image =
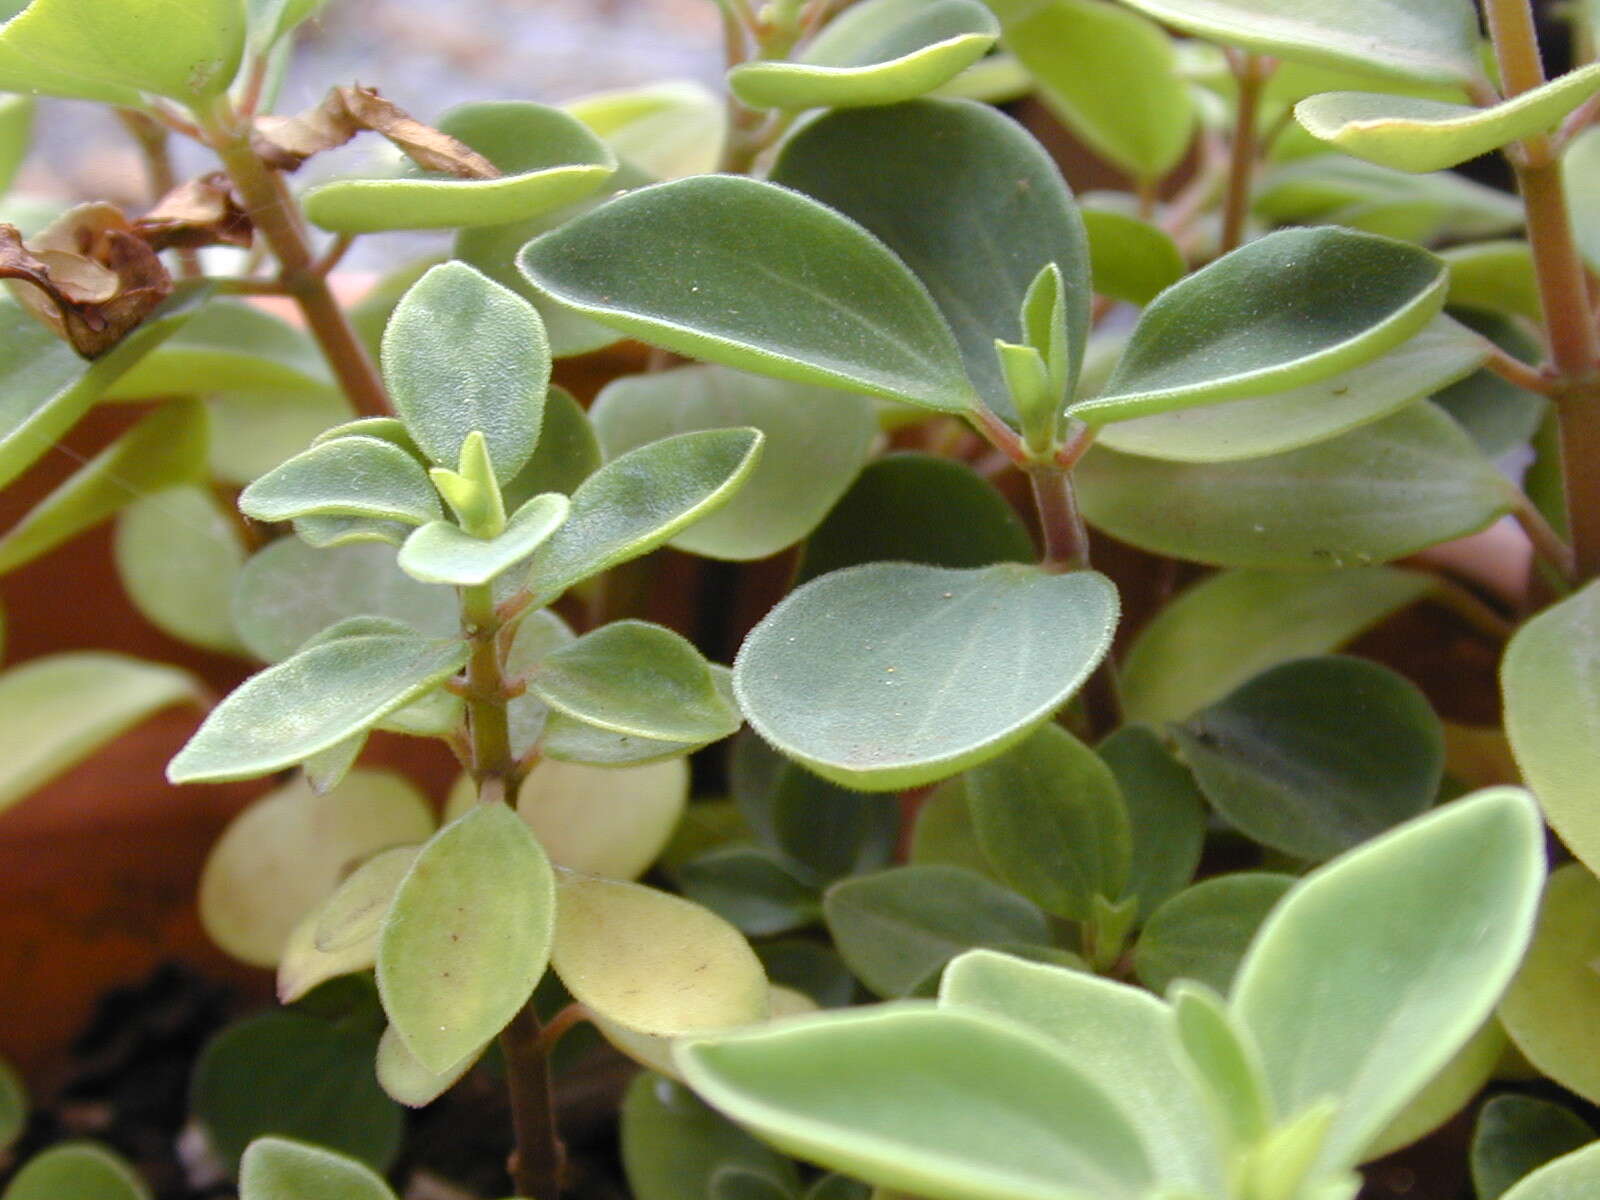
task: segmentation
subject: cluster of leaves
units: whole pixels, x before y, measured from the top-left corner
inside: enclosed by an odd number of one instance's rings
[[[269,664],[213,708],[168,774],[196,784],[296,772],[229,826],[201,879],[201,918],[224,950],[276,972],[287,1010],[244,1022],[211,1045],[195,1076],[196,1116],[246,1200],[383,1200],[406,1106],[432,1103],[483,1059],[499,1057],[526,1125],[553,1037],[580,1018],[645,1067],[622,1108],[623,1158],[641,1200],[912,1194],[955,1199],[1349,1200],[1360,1164],[1421,1137],[1463,1108],[1513,1057],[1595,1103],[1598,689],[1596,547],[1571,451],[1593,420],[1593,360],[1574,370],[1554,271],[1600,253],[1600,228],[1537,199],[1595,187],[1597,65],[1530,87],[1507,70],[1511,0],[1492,0],[1504,80],[1486,76],[1474,11],[1459,0],[1360,0],[1334,13],[1257,0],[863,0],[726,4],[733,118],[704,90],[675,85],[574,101],[465,104],[426,126],[366,88],[342,87],[298,117],[265,112],[291,34],[318,0],[189,0],[180,36],[141,37],[146,0],[31,0],[0,25],[0,87],[98,101],[205,142],[224,166],[135,221],[97,205],[50,220],[7,200],[0,484],[12,482],[97,403],[144,402],[150,411],[0,537],[0,572],[15,569],[115,514],[117,566],[134,605],[182,640]],[[1504,634],[1511,624],[1444,577],[1389,564],[1511,514],[1536,533],[1550,606],[1517,629],[1505,658],[1506,734],[1448,726],[1399,673],[1337,650],[1418,600],[1451,602]],[[16,800],[159,707],[205,698],[184,672],[107,653],[65,652],[0,672],[0,805]],[[663,546],[735,563],[798,551],[792,590],[749,631],[730,669],[661,624],[608,619],[606,574]],[[1557,1200],[1600,1179],[1589,1130],[1568,1107],[1505,1093],[1482,1109],[1471,1161],[1480,1199]],[[1085,523],[1150,555],[1220,568],[1164,605],[1117,656],[1118,585],[1091,567]],[[351,315],[325,306],[326,272],[351,237],[402,229],[455,230],[449,261],[404,265]],[[1038,142],[987,102],[1030,88],[1138,193],[1074,196]],[[30,1160],[3,1195],[125,1200],[144,1186],[102,1148],[65,1145]],[[404,779],[356,765],[375,730],[443,740],[465,771],[442,815]],[[555,363],[628,337],[696,362],[616,379],[586,408],[551,379]],[[266,239],[282,274],[179,282],[124,260]],[[368,130],[404,156],[288,197],[287,172]],[[691,799],[687,759],[743,725],[724,798]],[[1522,175],[1529,208],[1443,169],[1504,147]],[[31,99],[0,101],[0,183],[25,147]],[[218,293],[278,290],[302,301],[308,332]],[[1032,492],[1041,547],[988,475],[1014,470]],[[1577,858],[1547,878],[1540,810]],[[527,1195],[556,1183],[520,1143],[516,1185]],[[0,1143],[15,1136],[25,1104],[0,1076]],[[1197,174],[1162,207],[1155,196],[1197,142]],[[1480,759],[1509,745],[1529,796]],[[1493,459],[1533,445],[1525,489]],[[314,260],[294,209],[338,240]],[[215,493],[237,487],[242,527]]]

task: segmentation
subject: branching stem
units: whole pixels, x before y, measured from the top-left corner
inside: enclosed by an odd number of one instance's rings
[[[1230,53],[1229,60],[1237,86],[1235,125],[1230,149],[1229,172],[1218,253],[1226,254],[1239,246],[1242,241],[1251,198],[1251,186],[1256,164],[1257,150],[1256,130],[1261,92],[1274,64],[1262,56],[1252,53]]]

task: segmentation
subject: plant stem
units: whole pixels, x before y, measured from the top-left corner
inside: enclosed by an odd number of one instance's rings
[[[511,1159],[510,1169],[518,1196],[533,1200],[555,1200],[560,1195],[566,1157],[554,1123],[555,1105],[547,1048],[542,1037],[542,1029],[531,997],[498,1038],[506,1067],[516,1148]]]
[[[1520,495],[1512,514],[1531,542],[1537,560],[1541,560],[1557,572],[1560,577],[1569,582],[1575,580],[1577,567],[1573,550],[1560,537],[1527,495]]]
[[[1261,91],[1269,69],[1262,56],[1251,53],[1240,55],[1230,54],[1230,62],[1237,85],[1237,101],[1235,125],[1230,150],[1229,174],[1218,252],[1224,255],[1238,247],[1242,240],[1250,202],[1251,185],[1256,160],[1256,129]]]
[[[1536,271],[1549,351],[1556,376],[1551,391],[1556,396],[1564,480],[1577,579],[1581,582],[1600,575],[1600,393],[1600,349],[1584,266],[1576,248],[1560,166],[1548,134],[1526,139],[1510,153],[1526,212],[1528,237]],[[1516,96],[1542,84],[1545,79],[1529,0],[1486,0],[1485,11],[1506,96]]]
[[[469,768],[478,787],[480,802],[505,802],[515,807],[525,769],[512,752],[507,707],[509,692],[504,675],[499,634],[504,623],[496,607],[492,584],[461,588],[462,627],[471,644],[465,692],[470,743]],[[519,1195],[534,1200],[555,1200],[560,1194],[564,1168],[564,1151],[557,1131],[547,1043],[531,996],[498,1038],[505,1061],[515,1143],[510,1169]]]
[[[218,119],[207,125],[212,147],[217,152],[254,225],[268,243],[279,263],[282,289],[296,301],[309,327],[355,410],[363,416],[388,416],[390,409],[387,394],[377,368],[331,292],[325,275],[320,272],[296,205],[280,173],[268,167],[250,146],[247,128],[237,128],[231,120]]]
[[[1086,531],[1078,510],[1069,472],[1050,465],[1037,465],[1029,468],[1027,472],[1044,543],[1044,554],[1041,564],[1045,570],[1060,574],[1088,566],[1088,548]]]
[[[152,201],[157,202],[176,187],[177,181],[168,146],[169,130],[154,118],[138,110],[119,108],[116,114],[138,146],[142,156]],[[189,246],[175,251],[183,278],[197,278],[202,274],[198,252]]]

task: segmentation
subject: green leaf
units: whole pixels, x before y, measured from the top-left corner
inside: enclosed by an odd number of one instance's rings
[[[243,656],[244,648],[233,626],[229,602],[247,553],[236,525],[210,490],[194,484],[165,489],[136,499],[122,510],[116,523],[113,547],[118,576],[133,606],[158,629],[185,642],[222,653]]]
[[[1451,415],[1468,433],[1486,456],[1497,459],[1530,443],[1550,408],[1550,398],[1521,389],[1486,367],[1480,369],[1433,396],[1433,401]],[[1536,368],[1543,356],[1543,347],[1517,319],[1500,313],[1464,310],[1459,313],[1468,326],[1514,357]]]
[[[1595,806],[1595,772],[1600,770],[1600,621],[1600,584],[1591,584],[1536,616],[1520,628],[1508,646],[1500,672],[1505,705],[1505,728],[1523,778],[1536,795],[1548,821],[1575,855],[1592,868],[1600,861],[1600,817]]]
[[[0,1200],[105,1200],[150,1200],[152,1193],[149,1187],[127,1162],[114,1152],[90,1142],[67,1142],[50,1147],[32,1158],[12,1177]]]
[[[351,515],[421,526],[442,516],[439,500],[422,466],[410,455],[389,441],[363,436],[339,437],[310,447],[251,484],[239,497],[240,510],[258,520],[272,522],[317,515]]]
[[[1132,843],[1127,880],[1120,897],[1107,896],[1111,899],[1137,897],[1140,914],[1146,919],[1163,902],[1189,884],[1198,866],[1204,842],[1207,815],[1203,798],[1192,777],[1149,727],[1133,724],[1125,724],[1096,747],[1096,753],[1110,769],[1118,786]]]
[[[1462,799],[1377,838],[1301,880],[1267,919],[1241,966],[1232,994],[1232,1009],[1259,1046],[1279,1113],[1298,1113],[1330,1096],[1338,1103],[1312,1175],[1329,1175],[1355,1164],[1367,1146],[1487,1019],[1528,945],[1544,874],[1543,830],[1530,796],[1504,787]]]
[[[393,1193],[379,1176],[363,1164],[332,1151],[276,1137],[262,1137],[253,1142],[244,1153],[240,1168],[240,1200],[393,1200]]]
[[[1487,108],[1367,92],[1333,92],[1303,100],[1294,109],[1296,119],[1313,136],[1361,159],[1400,170],[1426,172],[1452,167],[1527,137],[1549,131],[1600,88],[1600,64],[1591,64]]]
[[[1447,304],[1494,312],[1520,315],[1537,324],[1542,320],[1541,300],[1529,245],[1524,241],[1500,240],[1450,248],[1440,253],[1449,265],[1451,278]]]
[[[1195,114],[1188,82],[1180,73],[1170,38],[1156,25],[1135,12],[1098,0],[988,0],[1001,20],[1003,45],[1018,57],[1036,82],[1041,98],[1054,114],[1100,156],[1137,179],[1156,181],[1176,167],[1189,145]],[[1136,89],[1126,85],[1133,77],[1140,83]]]
[[[1500,1005],[1500,1017],[1517,1048],[1542,1073],[1593,1103],[1600,1097],[1600,1022],[1600,976],[1593,964],[1600,955],[1600,882],[1580,863],[1569,863],[1552,873],[1540,911],[1537,930],[1524,963]]]
[[[604,1019],[633,1032],[665,1038],[740,1025],[765,1018],[768,1012],[768,985],[763,968],[743,936],[726,921],[694,902],[643,885],[563,872],[558,882],[555,932],[550,964],[574,999]]]
[[[1491,1098],[1480,1111],[1474,1130],[1470,1157],[1472,1177],[1478,1200],[1498,1200],[1526,1175],[1549,1162],[1588,1145],[1596,1136],[1589,1124],[1569,1108],[1537,1097],[1503,1093]]]
[[[556,903],[553,873],[545,854],[525,823],[502,803],[480,803],[446,826],[425,845],[400,886],[384,920],[377,951],[377,984],[391,1025],[420,1065],[440,1075],[480,1048],[514,1017],[544,973],[550,950]]]
[[[590,411],[595,432],[608,459],[673,435],[691,431],[752,426],[764,435],[760,460],[737,496],[720,510],[677,536],[671,544],[688,552],[721,559],[750,560],[768,557],[806,536],[819,524],[861,471],[878,430],[872,401],[807,385],[758,378],[715,366],[690,366],[655,373],[625,376],[606,386]]]
[[[728,85],[735,96],[750,107],[792,110],[890,105],[916,98],[944,84],[981,59],[993,45],[1000,31],[993,15],[977,0],[868,0],[833,19],[798,57],[788,61],[759,59],[735,65],[728,73]]]
[[[1363,1153],[1365,1162],[1378,1159],[1415,1142],[1438,1129],[1467,1106],[1483,1089],[1511,1047],[1502,1025],[1491,1017],[1389,1125]]]
[[[28,151],[32,135],[36,103],[33,97],[22,95],[0,96],[0,196],[9,190]],[[25,237],[33,231],[24,231]]]
[[[834,112],[810,124],[788,140],[773,170],[773,180],[801,191],[858,222],[904,262],[928,290],[958,344],[966,374],[988,405],[1008,417],[1013,411],[994,348],[996,338],[1015,343],[1024,341],[1019,315],[1031,284],[1045,265],[1054,261],[1063,275],[1070,380],[1075,380],[1089,325],[1088,247],[1081,217],[1053,161],[1021,127],[996,110],[972,101],[923,100],[889,108]],[[965,168],[954,176],[939,167],[948,161],[961,161]],[[899,397],[940,408],[908,392]]]
[[[812,200],[774,185],[734,176],[705,176],[648,187],[627,194],[531,242],[519,260],[534,285],[575,310],[628,334],[689,356],[791,380],[842,388],[949,412],[965,412],[974,400],[953,338],[923,286],[891,252],[856,225]]]
[[[211,849],[200,878],[198,901],[200,921],[208,936],[228,954],[251,965],[270,967],[283,961],[292,936],[305,918],[314,916],[354,866],[387,849],[427,841],[436,824],[425,798],[399,775],[357,770],[334,790],[320,796],[301,778],[268,793],[237,815]],[[313,919],[307,942],[314,943],[317,920]]]
[[[394,619],[423,633],[444,637],[459,631],[460,622],[456,597],[446,590],[419,583],[397,569],[393,551],[383,545],[353,544],[318,550],[295,538],[276,540],[252,557],[239,572],[233,602],[233,620],[242,641],[257,656],[267,661],[285,660],[317,632],[353,616],[378,616]]]
[[[356,943],[338,952],[324,952],[317,950],[314,944],[314,931],[318,914],[313,910],[294,927],[283,947],[276,976],[277,998],[283,1004],[297,1003],[331,980],[370,971],[375,963],[376,939]]]
[[[1007,752],[972,769],[966,776],[971,817],[980,847],[1003,881],[1054,916],[1082,922],[1091,918],[1095,897],[1114,899],[1121,894],[1127,879],[1131,852],[1129,821],[1115,776],[1093,751],[1056,724],[1046,724]]]
[[[112,516],[129,501],[172,485],[192,481],[205,473],[207,426],[205,410],[198,401],[176,400],[154,411],[77,470],[0,537],[0,573],[11,571],[35,559]]]
[[[12,805],[156,712],[176,704],[201,702],[200,687],[190,675],[177,669],[116,654],[94,651],[71,651],[37,658],[0,673],[0,710],[8,714],[0,732],[0,810]]]
[[[0,90],[92,100],[130,107],[143,107],[140,92],[151,92],[189,103],[214,96],[228,88],[238,67],[245,41],[245,13],[239,0],[193,0],[178,11],[162,0],[10,0],[0,10],[7,19],[0,27]]]
[[[470,1054],[444,1073],[432,1072],[418,1062],[391,1025],[386,1028],[379,1042],[375,1067],[378,1083],[390,1098],[409,1107],[418,1108],[428,1105],[452,1087],[476,1064],[477,1056]]]
[[[745,640],[734,665],[734,686],[742,710],[761,737],[828,780],[865,790],[899,790],[944,778],[1001,753],[1059,708],[1091,673],[1108,649],[1119,611],[1115,589],[1106,578],[1088,570],[1058,576],[1010,563],[965,572],[903,563],[875,563],[839,571],[804,585],[771,611]]]
[[[395,409],[416,442],[437,465],[456,468],[467,436],[476,430],[485,436],[497,480],[507,482],[527,462],[537,445],[550,372],[548,346],[538,313],[523,299],[464,264],[448,263],[432,268],[402,299],[384,331],[382,361]]]
[[[1136,0],[1134,7],[1161,22],[1210,41],[1333,69],[1426,83],[1471,83],[1481,79],[1478,24],[1473,6],[1461,0],[1356,0],[1335,10],[1298,0]]]
[[[1185,273],[1186,265],[1175,243],[1163,230],[1136,217],[1108,208],[1095,208],[1085,196],[1082,211],[1091,257],[1094,292],[1139,305],[1148,304],[1165,289],[1179,281]]]
[[[506,508],[514,511],[534,496],[548,492],[557,492],[570,497],[603,463],[602,453],[587,413],[565,388],[552,385],[548,393],[537,446],[533,455],[515,477],[507,482],[503,490]]]
[[[794,1164],[707,1106],[682,1085],[652,1072],[641,1072],[629,1085],[621,1107],[621,1152],[629,1186],[638,1200],[706,1200],[708,1182],[719,1167],[738,1166],[792,1186],[798,1185]]]
[[[1297,569],[1360,566],[1389,561],[1481,529],[1510,508],[1513,502],[1503,478],[1448,415],[1424,402],[1330,440],[1295,451],[1237,463],[1177,464],[1096,447],[1074,472],[1082,512],[1093,525],[1144,550],[1216,565]],[[1181,524],[1172,521],[1173,512],[1185,514]],[[1296,498],[1291,506],[1281,500],[1288,493]]]
[[[720,163],[727,130],[727,106],[723,98],[701,84],[679,80],[590,94],[562,106],[599,136],[625,164],[631,165],[657,181],[715,172]]]
[[[328,0],[246,0],[246,10],[249,20],[250,44],[259,50],[269,49],[277,41],[291,33],[301,24],[316,15]]]
[[[708,430],[682,434],[643,446],[609,462],[583,482],[573,494],[568,519],[537,552],[530,567],[529,586],[540,604],[556,599],[573,584],[661,546],[690,525],[727,503],[756,469],[764,436],[752,428]]]
[[[1185,1057],[1195,1070],[1215,1117],[1230,1134],[1229,1140],[1234,1148],[1251,1148],[1268,1136],[1273,1124],[1272,1104],[1259,1055],[1218,994],[1204,986],[1181,980],[1170,989],[1169,997],[1175,1029]]]
[[[727,705],[715,684],[708,664],[689,642],[666,628],[631,619],[607,624],[546,655],[529,680],[529,690],[549,706],[589,724],[636,737],[701,744],[729,735],[738,728],[738,714]]]
[[[1561,170],[1568,194],[1572,196],[1592,196],[1600,185],[1600,135],[1592,126],[1583,130],[1566,145],[1561,158]],[[1572,210],[1573,231],[1580,252],[1592,271],[1600,261],[1600,222],[1585,204],[1576,204]]]
[[[1008,1022],[964,1010],[896,1006],[814,1016],[767,1029],[690,1043],[678,1050],[677,1061],[691,1085],[707,1099],[785,1151],[880,1185],[955,1200],[1134,1200],[1151,1183],[1151,1169],[1138,1135],[1113,1101],[1045,1037]]]
[[[8,1152],[23,1132],[27,1124],[29,1103],[27,1093],[22,1081],[10,1064],[0,1058],[0,1153]]]
[[[1172,461],[1221,462],[1269,456],[1321,442],[1383,418],[1462,379],[1483,361],[1487,349],[1476,335],[1442,314],[1408,341],[1371,362],[1311,383],[1264,395],[1151,414],[1102,425],[1097,442],[1116,451]]]
[[[1237,872],[1209,878],[1170,897],[1149,917],[1134,952],[1134,967],[1140,983],[1163,994],[1178,980],[1191,979],[1224,994],[1231,988],[1236,971],[1258,928],[1295,881],[1294,876],[1264,872]]]
[[[1083,973],[1035,963],[985,950],[974,950],[954,959],[944,973],[939,995],[941,1006],[976,1010],[1014,1021],[1051,1039],[1089,1081],[1116,1099],[1139,1131],[1158,1181],[1199,1194],[1222,1194],[1224,1173],[1202,1097],[1176,1054],[1171,1015],[1163,1003],[1139,989]]]
[[[350,873],[318,908],[313,940],[318,950],[332,953],[376,938],[394,894],[419,853],[420,846],[395,846],[379,851]]]
[[[425,172],[409,162],[390,177],[337,179],[309,189],[303,199],[306,216],[317,225],[337,233],[356,234],[399,229],[424,229],[503,224],[523,220],[580,200],[600,187],[616,170],[615,157],[582,123],[558,109],[526,101],[488,101],[458,106],[438,120],[437,127],[485,157],[503,173],[496,179],[469,179]]]
[[[820,914],[819,899],[814,888],[796,875],[779,854],[763,847],[734,845],[716,848],[680,864],[673,872],[674,881],[685,896],[706,908],[751,937],[764,937],[799,929],[816,921]]]
[[[966,869],[941,865],[899,867],[843,880],[829,888],[824,898],[825,919],[840,955],[862,982],[880,996],[905,996],[936,975],[952,957],[974,947],[1048,943],[1050,939],[1045,916],[1026,899]]]
[[[1320,862],[1351,848],[1422,812],[1437,796],[1444,769],[1443,727],[1419,688],[1388,668],[1357,658],[1328,656],[1293,660],[1268,669],[1173,729],[1182,755],[1207,798],[1230,823],[1257,842],[1300,859]]]
[[[307,444],[348,419],[352,412],[342,392],[330,385],[321,385],[296,392],[253,391],[213,394],[206,398],[212,429],[210,456],[212,474],[221,481],[245,486],[303,450]]]
[[[1591,1192],[1600,1182],[1600,1145],[1591,1144],[1585,1148],[1567,1154],[1541,1167],[1505,1194],[1507,1200],[1575,1200]]]
[[[467,645],[459,640],[440,640],[414,634],[356,636],[314,646],[248,679],[221,702],[168,766],[167,776],[173,783],[208,782],[256,777],[300,762],[375,724],[452,676],[466,663]]]
[[[179,329],[188,314],[183,300],[171,302],[102,356],[87,363],[40,322],[13,301],[0,302],[0,427],[0,487],[7,485],[47,451],[98,401],[109,387],[144,356]]]
[[[292,1012],[268,1012],[232,1026],[210,1042],[196,1064],[190,1095],[191,1110],[206,1132],[209,1145],[230,1172],[237,1171],[248,1144],[267,1133],[301,1139],[379,1169],[387,1169],[401,1147],[402,1112],[378,1087],[371,1068],[377,1040],[372,1032],[343,1027],[321,1019]]]
[[[108,400],[151,399],[194,394],[201,388],[207,393],[229,392],[271,396],[281,405],[286,397],[333,386],[334,380],[311,335],[252,304],[220,299],[203,304],[179,331],[143,358],[107,389]]]
[[[809,540],[796,579],[800,584],[844,567],[889,560],[956,568],[976,568],[1003,561],[1030,562],[1036,558],[1030,535],[1012,507],[996,489],[965,464],[929,454],[896,452],[869,464]]]
[[[1287,660],[1331,652],[1387,617],[1426,596],[1433,586],[1427,574],[1394,568],[1372,567],[1311,574],[1245,570],[1222,571],[1188,588],[1166,606],[1139,632],[1120,669],[1124,707],[1129,719],[1154,724],[1182,720],[1267,669]]]
[[[1232,252],[1169,288],[1146,309],[1103,392],[1071,406],[1070,414],[1093,424],[1277,392],[1315,382],[1366,363],[1414,336],[1442,309],[1447,282],[1446,266],[1436,256],[1406,243],[1331,227],[1275,231]]]
[[[425,583],[477,586],[490,582],[533,554],[559,527],[566,518],[570,506],[566,497],[558,493],[547,493],[531,498],[510,517],[503,531],[491,539],[476,538],[452,523],[435,520],[410,534],[396,561],[408,575]]]

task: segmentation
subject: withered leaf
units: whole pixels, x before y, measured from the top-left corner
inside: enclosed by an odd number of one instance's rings
[[[172,293],[172,281],[155,250],[140,237],[121,210],[107,203],[91,203],[72,208],[25,245],[17,228],[0,223],[0,274],[18,300],[86,358],[94,358],[110,349]]]
[[[294,117],[264,116],[256,119],[251,144],[258,155],[277,169],[293,170],[317,153],[343,145],[364,130],[375,131],[389,140],[424,170],[468,179],[493,179],[503,174],[488,160],[458,140],[412,118],[374,89],[359,86],[334,87],[319,105]]]
[[[253,229],[247,213],[238,203],[224,173],[215,172],[182,184],[170,191],[147,213],[133,223],[133,230],[156,250],[171,248],[197,249],[218,244],[247,247],[252,244]]]

